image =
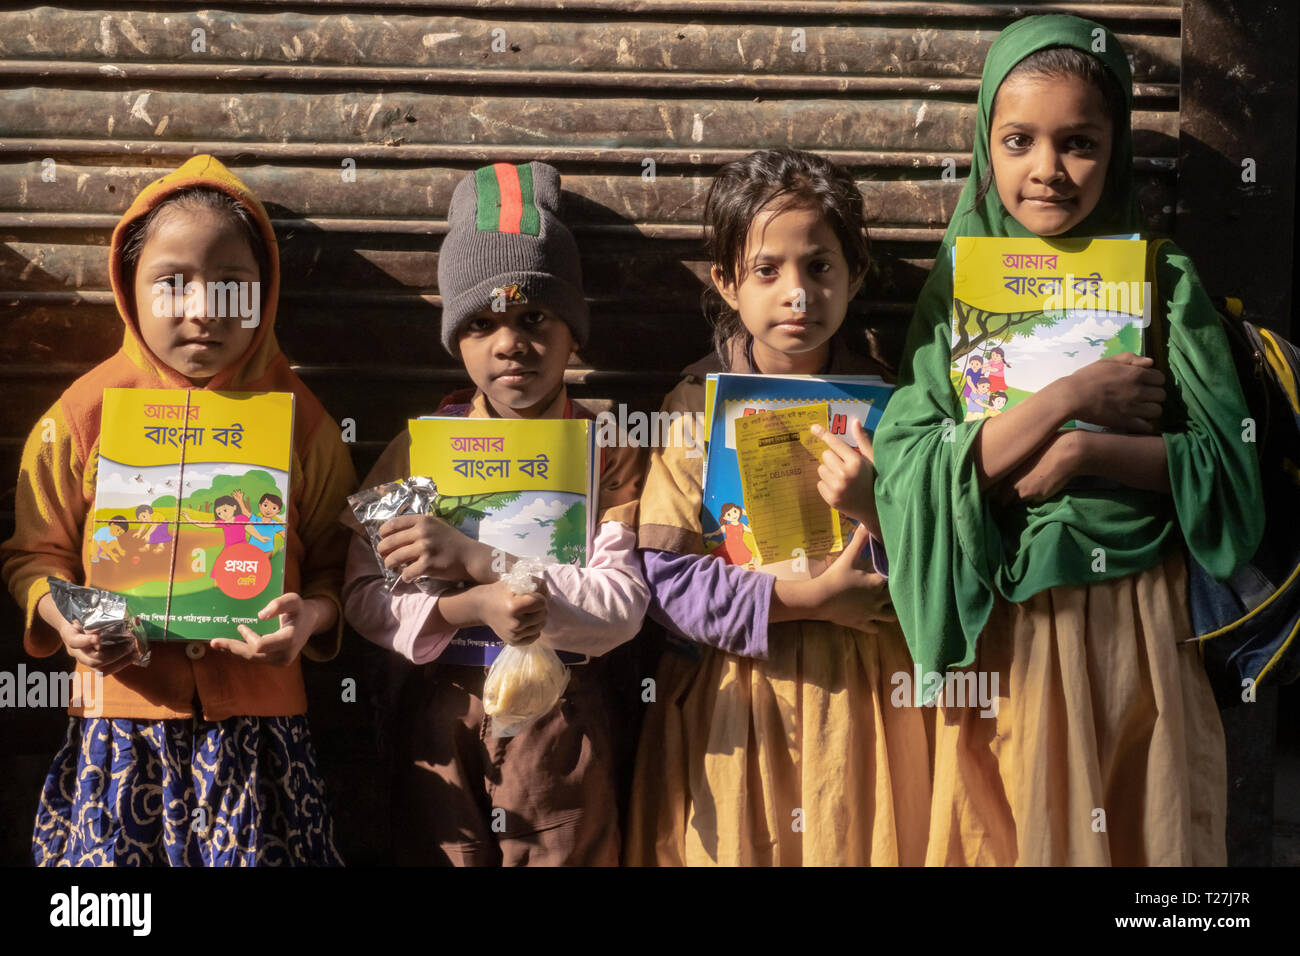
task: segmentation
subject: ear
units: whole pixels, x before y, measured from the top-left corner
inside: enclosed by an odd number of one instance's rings
[[[710,276],[716,289],[730,308],[738,311],[738,299],[733,285],[726,283],[719,265],[713,264],[710,270]]]

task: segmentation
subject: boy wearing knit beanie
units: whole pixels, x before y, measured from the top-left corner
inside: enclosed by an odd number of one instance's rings
[[[380,552],[389,568],[402,568],[402,581],[390,592],[377,570],[368,540],[354,523],[344,592],[346,618],[360,634],[417,665],[406,681],[395,718],[394,847],[398,863],[472,865],[617,865],[620,839],[613,768],[623,740],[598,658],[637,634],[649,599],[635,551],[635,519],[642,463],[636,449],[622,446],[602,449],[598,534],[588,568],[557,564],[546,569],[538,594],[513,595],[492,569],[492,552],[437,517],[409,515],[393,519],[381,528]],[[493,164],[467,175],[454,190],[438,269],[443,345],[463,362],[475,388],[447,397],[437,414],[471,417],[554,418],[595,417],[567,396],[563,369],[587,337],[589,320],[576,243],[560,216],[560,177],[552,166],[534,162],[522,165]],[[541,635],[571,668],[570,682],[558,706],[514,737],[492,737],[481,699],[486,667],[505,644],[528,644]],[[410,437],[405,431],[389,445],[362,485],[368,487],[410,475]],[[411,583],[423,575],[466,582],[460,589],[429,595]],[[460,630],[489,627],[488,647]]]

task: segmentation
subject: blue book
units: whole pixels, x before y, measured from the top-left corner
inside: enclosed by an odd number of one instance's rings
[[[788,376],[711,373],[706,382],[706,450],[701,521],[706,551],[732,564],[790,579],[816,577],[833,559],[825,554],[808,554],[799,558],[764,563],[759,555],[746,508],[736,444],[735,423],[738,418],[763,411],[824,403],[828,404],[828,430],[850,445],[855,445],[849,429],[849,418],[858,418],[869,436],[875,432],[894,387],[877,376]],[[846,542],[854,523],[846,517],[839,516]],[[872,551],[878,571],[885,571],[883,554],[873,547]]]

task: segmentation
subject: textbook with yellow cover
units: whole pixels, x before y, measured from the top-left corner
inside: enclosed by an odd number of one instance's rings
[[[953,248],[954,277],[951,376],[965,422],[996,416],[1052,382],[1102,358],[1126,352],[1143,353],[1149,316],[1146,280],[1146,241],[1128,238],[1069,239],[958,237]]]
[[[428,417],[409,421],[411,474],[433,478],[437,491],[436,513],[471,538],[517,557],[537,557],[546,561],[586,566],[594,536],[599,472],[595,422],[585,419],[515,419],[448,417]],[[491,664],[501,644],[488,627],[460,629],[440,659],[459,664]]]
[[[105,389],[95,476],[94,530],[85,543],[90,571],[87,584],[126,595],[129,612],[140,617],[149,640],[241,639],[236,625],[243,624],[262,634],[279,628],[278,618],[261,622],[256,613],[282,593],[294,406],[292,393],[226,393],[195,389]]]

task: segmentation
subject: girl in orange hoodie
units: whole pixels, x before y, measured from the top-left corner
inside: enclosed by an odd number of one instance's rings
[[[336,654],[342,630],[338,599],[347,537],[334,521],[356,479],[336,424],[290,368],[272,333],[279,286],[278,248],[270,220],[259,201],[215,158],[199,155],[143,189],[115,229],[110,248],[110,279],[126,334],[118,352],[73,383],[44,415],[26,443],[16,490],[16,531],[0,551],[6,585],[26,611],[25,649],[40,658],[66,649],[80,673],[102,671],[103,689],[94,707],[77,706],[40,796],[32,856],[37,865],[243,865],[339,863],[305,716],[306,701],[299,655],[322,661]],[[262,637],[241,625],[240,637],[193,644],[157,643],[146,668],[62,617],[49,594],[47,575],[81,583],[89,568],[103,390],[124,387],[293,392],[296,399],[283,594],[265,606],[259,617],[279,616],[279,629]],[[155,285],[168,284],[179,273],[188,282],[258,282],[258,321],[206,315],[200,296],[188,296],[183,316],[155,307]]]

